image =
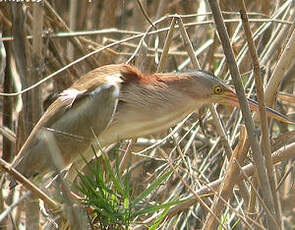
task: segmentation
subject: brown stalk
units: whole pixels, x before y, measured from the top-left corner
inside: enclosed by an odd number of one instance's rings
[[[234,164],[234,159],[235,160],[242,163],[245,159],[248,153],[244,150],[248,144],[246,133],[246,131],[244,127],[241,128],[240,136],[238,144],[234,150],[230,160],[224,177],[220,185],[219,186],[218,191],[214,198],[214,201],[212,205],[212,210],[216,216],[220,216],[224,208],[224,202],[228,201],[232,195],[235,182],[234,178],[235,178],[239,171],[237,166],[238,165]],[[205,222],[202,229],[215,229],[217,228],[217,224],[215,220],[212,216],[211,214],[208,214]]]
[[[68,58],[66,56],[64,57],[60,54],[59,50],[61,49],[61,45],[56,43],[51,40],[49,40],[48,47],[52,55],[52,59],[56,59],[56,61],[55,62],[51,62],[48,64],[50,69],[58,69],[63,67],[61,66],[66,66],[66,63],[70,62]],[[62,77],[63,76],[61,73],[61,77],[57,77],[55,81],[54,80],[55,88],[56,92],[59,92],[70,86],[74,81],[74,76],[79,76],[76,66],[72,66],[71,68],[66,69],[66,72],[69,77]]]
[[[250,198],[250,194],[248,190],[248,188],[245,182],[244,181],[240,181],[238,182],[239,192],[241,196],[244,201],[244,207],[246,207],[248,203]],[[246,148],[250,149],[249,148],[249,142],[247,147],[246,145]],[[249,151],[244,149],[245,152],[247,152]]]
[[[3,111],[6,111],[2,115],[2,122],[3,128],[0,128],[0,132],[3,136],[3,140],[2,159],[6,161],[10,161],[13,156],[13,152],[15,144],[15,138],[10,132],[13,126],[13,102],[12,98],[5,97],[3,100]],[[11,60],[11,45],[8,44],[5,50],[2,38],[2,33],[0,33],[0,47],[2,47],[1,56],[2,56],[1,60],[2,64],[1,67],[1,73],[3,70],[4,76],[3,88],[8,92],[12,92],[13,88],[13,78],[12,74],[10,70]],[[0,190],[0,213],[3,213],[7,209],[4,204],[4,194],[2,190]],[[0,220],[0,223],[5,227],[8,223],[8,218],[4,218],[6,219]],[[4,175],[0,175],[0,188],[3,183]],[[5,135],[5,133],[8,134],[9,135]],[[4,26],[4,28],[6,27],[8,26]]]
[[[148,15],[145,9],[144,8],[144,7],[140,0],[137,0],[138,5],[142,13],[146,19],[155,30],[157,30],[157,28],[152,21]]]
[[[15,144],[15,137],[13,138],[12,132],[10,132],[13,126],[13,102],[12,98],[8,98],[7,97],[3,98],[3,111],[5,111],[2,115],[2,122],[4,127],[0,128],[0,132],[3,137],[3,150],[2,157],[5,161],[9,161],[11,160],[13,156],[12,154],[14,149],[13,147]],[[4,78],[3,89],[8,92],[12,92],[13,90],[13,78],[12,74],[10,70],[11,60],[11,46],[10,44],[6,46],[6,58],[4,54],[2,54],[3,59],[2,62],[5,66],[5,58],[6,60],[6,65],[3,70],[4,72]],[[0,41],[3,45],[1,38],[0,37]],[[5,135],[6,132],[9,135]]]
[[[134,10],[134,14],[133,27],[136,31],[143,31],[144,28],[146,28],[146,21],[144,15],[140,9],[140,6],[133,5]],[[144,0],[142,4],[143,6],[141,7],[146,8],[147,6],[147,2],[148,1]],[[134,0],[134,4],[136,4],[135,2]],[[138,6],[139,7],[138,8],[137,7]]]
[[[14,57],[16,61],[16,67],[21,79],[22,86],[25,87],[33,82],[39,78],[38,74],[28,72],[32,69],[33,64],[29,62],[34,58],[27,54],[28,46],[29,45],[25,39],[25,17],[23,9],[21,4],[12,4],[13,20],[13,31],[12,33],[15,39],[12,44],[14,48]],[[36,121],[40,115],[40,110],[36,107],[33,106],[34,97],[37,97],[37,102],[39,95],[38,90],[34,90],[29,93],[23,97],[23,102],[24,106],[18,118],[19,120],[17,134],[17,150],[23,144],[25,139],[29,134],[29,133],[32,128],[32,122]],[[33,219],[35,220],[30,224],[29,228],[33,230],[38,229],[39,217],[39,206],[37,205],[32,205],[32,208],[26,210],[26,224]],[[26,201],[28,202],[32,201],[36,204],[33,197]],[[34,32],[35,36],[37,33],[35,30]],[[38,24],[35,28],[39,27]]]
[[[243,0],[237,1],[237,2],[241,10],[240,11],[242,22],[250,53],[253,66],[257,95],[261,127],[262,131],[261,143],[262,153],[264,154],[266,166],[270,184],[272,197],[273,199],[276,217],[276,220],[280,226],[281,215],[280,206],[277,192],[276,191],[276,179],[272,162],[271,157],[271,150],[270,145],[269,130],[266,116],[264,100],[264,92],[261,73],[260,68],[257,51],[253,40],[253,36],[250,28],[249,21],[247,13],[245,4]]]
[[[107,0],[102,1],[99,1],[101,5],[101,10],[98,14],[94,14],[94,16],[99,18],[99,25],[97,25],[97,28],[115,28],[116,26],[116,14],[117,10],[120,6],[118,1],[116,0]],[[110,49],[108,49],[104,51],[102,55],[98,55],[97,59],[96,57],[98,63],[100,63],[100,66],[113,63],[114,58],[113,54]],[[97,42],[101,42],[105,44],[104,40],[105,38],[103,36],[99,37],[100,36],[95,36]],[[82,37],[78,38],[85,43],[86,46],[88,42],[86,38]],[[110,35],[111,37],[115,37],[114,35]],[[103,46],[98,46],[98,48],[102,47]]]
[[[257,136],[255,134],[254,122],[251,116],[244,90],[240,76],[239,70],[237,66],[233,52],[221,13],[218,3],[214,0],[208,0],[211,8],[222,45],[227,61],[228,66],[234,83],[238,98],[241,109],[247,130],[249,140],[253,154],[258,173],[259,180],[261,185],[264,189],[264,194],[263,199],[267,206],[273,213],[274,207],[269,180],[265,169],[265,165],[263,157],[260,148],[258,144]],[[269,216],[267,216],[268,225],[272,230],[276,225]]]
[[[68,32],[70,32],[70,30],[67,26],[65,22],[63,20],[54,9],[48,2],[49,1],[44,1],[45,5],[45,8],[51,17],[55,20],[56,24],[57,25],[62,29]],[[70,40],[74,46],[82,55],[85,55],[85,49],[81,43],[78,38],[74,37],[72,38],[70,38]],[[90,67],[94,68],[98,66],[99,66],[99,64],[95,58],[96,57],[91,57],[88,59],[86,59],[86,61],[89,65]]]
[[[228,141],[223,127],[219,118],[216,110],[214,106],[210,104],[210,110],[216,125],[218,134],[220,135],[222,142],[223,146],[225,147],[225,151],[228,157],[232,157],[232,151]],[[194,53],[193,47],[191,43],[182,21],[180,17],[177,20],[182,36],[183,40],[185,44],[184,44],[193,64],[194,68],[199,69],[201,68],[199,63]],[[218,222],[216,218],[216,216],[218,217],[220,213],[221,209],[219,207],[218,210],[213,209],[213,210],[209,212],[210,220],[211,221],[212,219],[212,223],[218,224]],[[220,202],[218,206],[222,207],[223,202]],[[203,228],[206,227],[206,223],[205,225],[204,223]],[[221,197],[218,195],[214,196],[217,197]]]
[[[295,157],[295,142],[292,143],[286,146],[284,146],[279,149],[272,154],[272,158],[273,164],[275,164],[279,163],[284,160],[290,159]],[[222,182],[224,178],[220,178],[220,179],[214,181],[209,183],[210,184],[205,185],[196,191],[195,192],[198,196],[211,195],[212,195],[212,191],[214,192]],[[178,214],[178,213],[187,209],[199,201],[191,198],[194,196],[190,196],[185,202],[181,204],[176,206],[172,209],[171,209],[167,215],[167,216],[172,217]],[[253,176],[255,171],[255,167],[252,163],[242,167],[243,171],[247,177],[252,176]],[[234,178],[234,183],[236,183],[241,180],[244,179],[244,175],[240,173]]]
[[[0,159],[0,167],[2,171],[5,171],[14,178],[18,180],[25,188],[32,192],[33,195],[37,197],[44,201],[45,204],[53,210],[58,210],[60,209],[60,205],[53,200],[45,193],[41,190],[29,180],[23,176],[23,175],[13,168],[6,162],[4,160]]]
[[[161,148],[161,154],[163,157],[169,164],[172,169],[173,169],[174,173],[176,173],[177,177],[181,180],[185,187],[192,193],[194,198],[197,201],[195,202],[200,202],[200,203],[204,209],[206,209],[212,215],[216,222],[220,224],[225,230],[226,228],[220,221],[218,217],[218,216],[215,215],[207,204],[203,201],[202,197],[197,194],[178,172],[178,170],[173,164],[170,159],[165,152]]]
[[[209,104],[210,111],[215,122],[217,132],[220,138],[221,138],[220,141],[221,142],[223,147],[224,147],[226,156],[230,159],[232,155],[232,149],[229,143],[228,138],[226,134],[225,130],[220,119],[215,107],[211,104],[210,106]]]
[[[274,222],[276,222],[277,221],[274,216],[266,206],[264,202],[259,194],[258,190],[255,188],[257,188],[257,184],[253,184],[249,179],[245,173],[242,169],[242,168],[239,163],[239,162],[234,159],[234,163],[235,163],[237,167],[244,177],[245,180],[251,185],[251,189],[252,191],[259,200],[261,204],[264,208],[264,209],[270,217],[272,217]],[[254,204],[253,202],[253,207],[255,208]]]
[[[285,44],[286,36],[288,33],[293,31],[295,24],[294,26],[294,23],[290,25],[284,25],[284,26],[281,30],[278,35],[274,35],[273,34],[274,38],[271,38],[267,45],[266,45],[264,50],[260,56],[261,58],[261,63],[262,65],[266,65],[267,63],[275,53],[282,45],[282,43]],[[288,19],[288,20],[293,21],[295,20],[295,13],[293,10],[293,12]],[[289,36],[286,37],[289,38]]]
[[[169,50],[172,40],[174,33],[175,26],[176,22],[176,18],[172,18],[171,24],[164,43],[163,52],[160,58],[160,61],[157,68],[157,72],[161,72],[163,71],[166,64],[168,54]]]
[[[277,92],[285,72],[290,67],[292,63],[295,58],[295,51],[294,53],[295,47],[295,32],[294,27],[292,27],[293,31],[291,36],[276,66],[268,83],[266,87],[265,94],[265,101],[267,106],[271,106],[275,100],[275,96]]]
[[[190,58],[194,68],[198,69],[202,69],[201,68],[200,64],[195,56],[193,47],[186,30],[184,26],[183,22],[180,16],[178,16],[177,21],[177,23],[179,26],[180,31],[183,39],[184,45],[185,48]]]
[[[33,17],[39,19],[33,21],[33,29],[32,33],[33,37],[32,44],[31,63],[33,71],[30,74],[30,82],[36,82],[40,80],[42,78],[44,62],[43,64],[43,41],[42,37],[43,29],[43,21],[44,15],[43,8],[41,4],[34,4],[33,13]],[[38,121],[42,113],[41,108],[41,89],[39,88],[35,88],[32,92],[33,101],[31,102],[33,106],[32,105],[33,112],[32,110],[33,117],[32,121]]]
[[[72,0],[70,1],[69,2],[69,30],[71,31],[75,31],[77,27],[77,19],[78,1],[76,0]],[[67,45],[67,50],[66,48],[68,58],[72,61],[74,58],[74,47],[72,43],[70,42],[68,42]]]
[[[200,63],[194,53],[193,46],[189,38],[183,23],[181,19],[181,17],[177,18],[177,20],[179,27],[184,43],[184,47],[186,47],[186,50],[192,62],[194,68],[197,69],[201,69]],[[220,119],[214,106],[211,105],[210,108],[211,113],[213,117],[217,130],[218,133],[221,138],[221,142],[222,142],[225,149],[226,154],[229,158],[232,154],[232,151],[230,146]]]
[[[259,186],[258,185],[257,179],[254,175],[251,179],[250,196],[250,197],[249,201],[247,205],[248,205],[247,210],[247,216],[250,218],[257,219],[257,215],[258,211],[256,207],[256,197],[255,188]]]
[[[43,72],[42,69],[44,59],[42,58],[43,48],[43,38],[42,40],[44,14],[43,9],[43,3],[41,4],[33,4],[33,18],[38,19],[32,21],[32,52],[27,52],[28,61],[28,65],[33,70],[28,73],[26,81],[31,84],[40,80]],[[39,202],[38,198],[33,195],[26,199],[25,203],[26,227],[30,230],[35,230],[39,229],[40,219],[40,215]],[[27,102],[25,106],[29,106],[30,110],[30,121],[34,122],[38,121],[41,115],[41,91],[40,87],[36,88],[30,92],[31,96],[30,95],[31,100]],[[30,45],[27,43],[27,47]]]

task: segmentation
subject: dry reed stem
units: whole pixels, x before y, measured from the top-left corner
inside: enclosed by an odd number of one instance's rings
[[[101,52],[107,49],[120,44],[137,39],[141,38],[147,35],[151,35],[167,31],[169,30],[169,28],[165,28],[163,29],[159,29],[156,31],[145,33],[141,33],[132,37],[128,37],[112,43],[98,49],[85,55],[66,65],[62,68],[49,75],[38,82],[26,88],[15,93],[0,93],[0,96],[17,96],[29,91],[38,86],[51,79],[57,75],[57,74],[61,73],[67,69],[84,60],[87,60],[87,58],[93,55]],[[185,26],[188,27],[192,26],[201,25],[211,24],[214,22],[212,21],[204,21],[206,22],[194,23],[186,23]],[[84,32],[77,32],[75,33],[69,33],[69,36],[83,36],[83,33]],[[175,15],[168,15],[170,16],[165,16],[156,22],[160,22],[166,19],[175,17]],[[289,23],[291,22],[270,19],[272,20],[265,20],[266,21],[276,21],[279,23]],[[232,19],[234,20],[225,20],[225,22],[229,23],[234,22],[236,23],[240,21],[236,19]],[[250,20],[250,22],[259,22],[264,21],[262,20],[252,19],[254,20]],[[63,34],[65,33],[61,33],[59,34]],[[84,33],[84,35],[88,35],[86,34]],[[5,37],[3,40],[5,41]],[[135,52],[134,55],[135,57]]]
[[[239,141],[231,156],[224,178],[219,186],[218,191],[214,198],[214,201],[212,205],[212,210],[215,214],[216,216],[220,217],[224,207],[224,201],[227,202],[230,198],[232,196],[233,190],[235,183],[234,179],[238,173],[239,171],[236,165],[233,161],[235,160],[242,163],[245,159],[247,155],[247,152],[243,151],[247,145],[247,138],[246,131],[244,127],[242,127],[240,132]],[[207,217],[202,229],[216,229],[217,225],[216,221],[211,217],[213,216],[209,214]]]
[[[176,22],[176,18],[172,18],[171,25],[170,23],[170,28],[167,34],[164,44],[162,55],[161,55],[159,63],[157,68],[157,72],[161,72],[163,71],[166,64],[167,58],[169,51],[169,50],[172,40],[174,33],[175,26]]]
[[[207,204],[203,201],[202,197],[197,194],[192,188],[179,173],[177,168],[174,166],[169,157],[164,151],[160,149],[161,151],[161,153],[160,153],[163,157],[169,163],[170,167],[171,168],[172,168],[174,172],[184,185],[193,195],[195,200],[199,202],[202,206],[206,210],[211,214],[218,224],[219,223],[225,230],[226,228],[220,221],[218,217],[218,216],[215,215]],[[166,216],[169,218],[172,216]],[[164,219],[166,219],[165,217]]]
[[[254,185],[249,179],[245,173],[242,169],[241,164],[240,166],[239,162],[234,159],[235,163],[244,177],[245,180],[249,183],[251,187],[251,191],[256,199],[256,197],[257,197],[264,209],[268,216],[269,215],[273,220],[273,222],[277,224],[276,228],[280,228],[279,222],[275,219],[275,215],[272,213],[270,211],[266,206],[266,205],[261,197],[258,192],[257,187],[256,180],[254,181],[255,183]],[[255,210],[255,199],[253,199],[253,204],[251,204],[253,209]],[[249,213],[255,213],[253,212],[249,211],[251,212]],[[260,214],[261,216],[261,213]]]
[[[62,31],[65,31],[70,32],[70,30],[64,21],[55,10],[48,2],[47,0],[44,1],[45,5],[45,8],[53,20],[55,20],[56,25],[62,29]],[[70,38],[70,42],[72,42],[73,46],[81,53],[79,54],[85,55],[85,49],[78,38],[76,37],[72,37],[74,38]],[[86,62],[90,67],[94,68],[98,66],[99,66],[99,64],[95,58],[96,57],[90,57],[90,58],[86,60]]]
[[[211,105],[209,105],[210,111],[214,120],[216,127],[217,130],[216,130],[220,138],[220,141],[225,150],[225,153],[228,159],[230,159],[232,155],[232,149],[229,142],[227,135],[217,112],[215,106]]]
[[[219,6],[217,2],[213,0],[208,0],[213,14],[217,29],[227,61],[228,67],[232,76],[241,109],[247,130],[249,140],[257,168],[259,180],[264,191],[263,199],[267,206],[273,213],[274,207],[269,180],[265,169],[265,165],[263,157],[255,133],[254,123],[252,118],[250,112],[244,90],[237,65],[235,59],[232,48],[230,44],[229,39],[221,13]],[[272,220],[269,216],[267,216],[268,226],[272,229],[275,225]]]
[[[191,60],[192,64],[195,69],[201,69],[200,63],[199,62],[195,56],[195,55],[194,51],[193,46],[190,40],[187,32],[185,28],[182,20],[180,16],[176,15],[177,19],[177,23],[179,26],[180,31],[183,39],[184,47],[186,50]]]
[[[69,3],[69,27],[68,27],[70,31],[75,31],[77,27],[77,17],[78,1],[76,0],[70,0]],[[67,56],[71,62],[74,58],[74,47],[71,42],[68,42],[67,45],[66,54],[67,52]]]
[[[183,23],[181,19],[181,17],[180,16],[177,20],[181,33],[184,43],[184,47],[185,47],[192,62],[194,68],[197,69],[201,69],[200,63],[199,62],[197,58],[193,49],[193,46],[189,38]],[[232,154],[232,151],[227,138],[223,127],[219,117],[218,116],[217,112],[214,106],[211,105],[210,108],[211,113],[213,117],[217,130],[218,133],[221,139],[226,152],[226,154],[229,158]]]
[[[279,34],[274,34],[273,36],[268,43],[260,56],[262,65],[266,65],[266,64],[271,58],[277,50],[282,44],[286,38],[288,32],[293,31],[292,26],[294,29],[294,23],[290,25],[284,25],[284,29],[283,27]],[[290,15],[289,20],[290,21],[294,21],[295,19],[295,11],[292,12],[294,13]]]
[[[257,211],[256,204],[256,195],[255,188],[259,187],[258,186],[258,184],[256,176],[253,176],[251,182],[250,193],[250,197],[249,201],[247,205],[248,205],[247,210],[247,216],[250,218],[257,219],[258,209]]]
[[[29,83],[36,82],[40,80],[43,72],[42,69],[43,64],[42,60],[44,60],[42,56],[43,50],[43,42],[42,35],[43,31],[44,19],[43,4],[34,4],[33,9],[33,18],[38,18],[38,20],[32,20],[32,27],[33,28],[32,35],[33,36],[32,43],[32,53],[27,55],[28,65],[33,71],[30,71],[25,80]],[[38,198],[31,194],[25,201],[25,217],[26,226],[28,230],[38,230],[40,222],[40,215],[39,202]],[[31,97],[33,101],[29,101],[31,111],[28,112],[31,114],[31,120],[34,122],[38,121],[41,116],[41,88],[36,88],[31,91]],[[29,46],[28,41],[25,46]]]
[[[272,154],[272,160],[274,164],[276,164],[288,159],[295,157],[295,142],[285,146],[284,146],[279,149]],[[174,207],[174,208],[170,210],[168,214],[166,215],[170,217],[170,218],[187,209],[198,202],[199,201],[191,198],[193,198],[192,194],[191,196],[187,197],[186,201],[183,203]],[[223,180],[225,178],[221,178],[207,184],[200,188],[196,191],[194,192],[200,196],[209,195],[207,194],[212,195],[211,193],[215,191]],[[255,171],[255,167],[252,163],[242,167],[242,169],[246,176],[248,177],[253,175]],[[241,174],[237,175],[234,179],[236,184],[240,180],[244,179],[244,175],[240,173]]]
[[[237,1],[237,3],[240,9],[241,16],[242,22],[252,61],[255,80],[259,111],[261,128],[262,129],[261,144],[262,153],[264,154],[266,166],[270,184],[272,197],[274,204],[276,219],[278,224],[278,228],[281,224],[281,212],[279,200],[278,195],[276,191],[276,178],[271,157],[271,153],[269,133],[269,129],[266,116],[264,100],[264,92],[261,73],[260,68],[257,51],[254,43],[252,33],[250,27],[245,4],[243,0]]]
[[[60,207],[60,205],[49,197],[48,195],[41,190],[29,180],[12,167],[8,163],[1,159],[0,160],[0,168],[4,171],[5,171],[14,178],[18,180],[24,187],[30,191],[37,197],[44,201],[45,204],[49,207],[54,210],[58,210]]]
[[[201,68],[199,62],[196,57],[194,53],[193,47],[187,33],[185,29],[182,21],[180,17],[177,20],[182,36],[184,42],[184,46],[186,49],[194,67],[194,68],[199,69]],[[232,154],[231,148],[228,141],[223,127],[216,111],[215,107],[212,104],[210,107],[211,113],[215,122],[217,129],[217,131],[221,138],[222,142],[224,145],[227,156],[230,157]],[[214,222],[215,223],[220,223],[217,218],[219,213],[215,213],[214,210],[210,210],[209,214]],[[203,227],[207,226],[204,223]]]
[[[152,21],[148,15],[148,14],[145,9],[145,8],[140,0],[136,0],[140,9],[140,10],[145,18],[156,31],[157,29],[157,28]]]
[[[266,87],[265,94],[265,99],[266,105],[271,106],[273,103],[275,99],[275,95],[276,95],[280,84],[282,81],[283,76],[284,78],[284,74],[290,67],[295,58],[295,51],[294,53],[295,47],[295,32],[294,27],[292,27],[293,31],[291,36],[276,66],[268,83]]]
[[[96,30],[86,31],[77,31],[59,32],[47,34],[43,34],[42,37],[45,38],[53,38],[51,39],[58,38],[78,37],[85,36],[102,35],[113,34],[140,35],[140,33],[143,37],[143,33],[141,32],[130,30],[126,30],[114,28],[111,28],[107,29]],[[292,21],[285,20],[271,19],[249,19],[249,22],[254,23],[262,23],[264,22],[269,24],[274,23],[279,23],[287,25],[292,25]],[[214,24],[214,21],[210,20],[206,21],[200,22],[195,22],[185,23],[184,26],[189,28],[191,27]],[[166,32],[171,28],[167,27],[163,27],[165,28],[160,28],[156,31],[152,31],[148,33],[148,35],[152,35],[161,33]],[[237,23],[237,24],[241,21],[238,19],[227,19],[223,21],[228,24],[233,23]],[[5,42],[14,40],[14,38],[10,36],[6,37],[4,37],[3,40]],[[172,19],[176,15],[168,15],[166,16],[161,17],[167,19]],[[32,35],[28,35],[24,37],[27,39],[30,40],[32,39]],[[183,19],[186,15],[180,15]],[[138,37],[133,38],[137,40]],[[81,39],[84,41],[86,40]]]

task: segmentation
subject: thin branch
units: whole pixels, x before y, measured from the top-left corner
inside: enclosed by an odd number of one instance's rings
[[[145,10],[140,0],[137,0],[138,5],[140,9],[144,16],[154,29],[157,30],[157,28],[152,21]]]
[[[45,193],[41,190],[34,184],[29,180],[26,178],[9,164],[0,158],[0,169],[7,172],[8,173],[20,182],[25,188],[29,190],[37,197],[44,201],[44,203],[48,205],[48,207],[49,207],[54,210],[59,210],[60,206],[60,205],[53,200]]]

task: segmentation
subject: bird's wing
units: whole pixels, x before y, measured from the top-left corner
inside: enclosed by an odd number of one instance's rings
[[[100,67],[81,77],[78,81],[74,83],[72,87],[62,92],[59,96],[48,108],[33,129],[31,133],[19,152],[12,164],[14,167],[23,157],[23,152],[37,139],[39,131],[46,129],[58,132],[60,131],[65,133],[74,130],[75,134],[82,135],[86,133],[87,128],[87,132],[93,134],[92,130],[94,130],[96,136],[107,127],[111,121],[117,106],[121,82],[119,70],[108,73],[103,68],[103,71],[99,71]],[[56,130],[62,127],[61,130]]]

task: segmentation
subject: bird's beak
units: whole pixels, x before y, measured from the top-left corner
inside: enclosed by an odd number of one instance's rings
[[[226,91],[222,96],[222,102],[220,103],[236,107],[240,107],[240,106],[237,95],[234,92],[230,91]],[[265,108],[265,109],[267,117],[273,118],[279,121],[289,124],[295,124],[295,122],[291,121],[288,117],[282,114],[275,110],[268,107]],[[249,99],[247,99],[250,110],[257,112],[259,111],[258,104],[255,100]]]

